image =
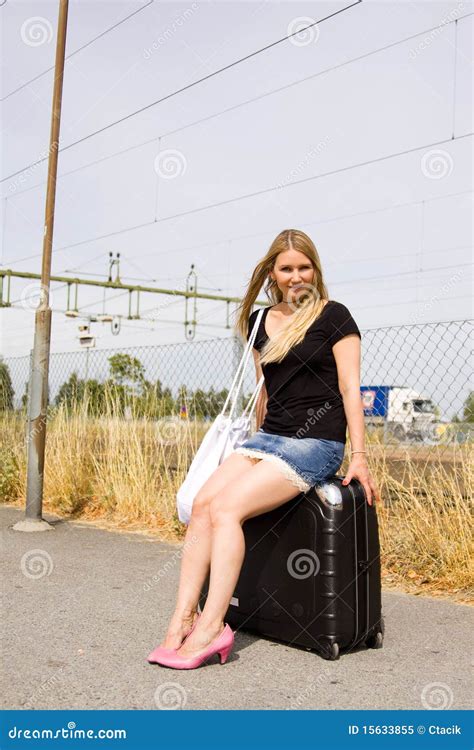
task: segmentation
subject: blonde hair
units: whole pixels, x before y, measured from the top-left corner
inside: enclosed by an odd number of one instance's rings
[[[245,294],[239,307],[236,325],[236,330],[246,342],[248,330],[248,323],[252,308],[262,287],[272,304],[277,304],[283,300],[283,295],[275,280],[270,278],[269,273],[274,267],[279,254],[292,249],[303,253],[310,261],[313,267],[313,278],[311,283],[304,286],[305,291],[295,303],[296,310],[289,318],[289,322],[278,331],[272,338],[267,340],[260,353],[260,363],[281,362],[291,348],[302,341],[308,328],[320,315],[328,298],[328,292],[323,277],[320,258],[314,244],[308,235],[301,231],[293,229],[282,230],[275,238],[265,256],[259,262],[253,272]]]

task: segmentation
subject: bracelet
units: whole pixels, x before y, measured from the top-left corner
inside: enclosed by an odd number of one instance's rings
[[[363,450],[359,451],[351,451],[351,453],[367,453],[367,451],[366,450]]]

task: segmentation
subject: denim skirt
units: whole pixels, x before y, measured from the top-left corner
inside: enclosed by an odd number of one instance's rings
[[[301,491],[307,491],[316,484],[323,482],[334,475],[340,467],[344,459],[345,443],[338,441],[316,438],[296,438],[266,433],[260,428],[256,433],[242,443],[235,452],[251,457],[270,461],[278,467],[286,478],[290,480]]]

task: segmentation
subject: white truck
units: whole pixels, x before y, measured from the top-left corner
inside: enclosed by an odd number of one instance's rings
[[[401,441],[409,440],[431,443],[435,442],[439,439],[438,428],[440,424],[435,405],[430,399],[409,387],[381,385],[369,385],[360,387],[366,425],[383,426],[386,434],[392,435]]]

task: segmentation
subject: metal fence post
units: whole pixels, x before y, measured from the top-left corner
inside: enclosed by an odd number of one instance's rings
[[[241,340],[236,336],[233,338],[232,353],[232,370],[230,383],[236,372],[242,357],[244,348],[243,348]],[[244,391],[245,379],[245,372],[243,378],[242,384],[243,382],[242,388],[237,401],[236,408],[236,413],[237,415],[241,413],[243,406]]]

